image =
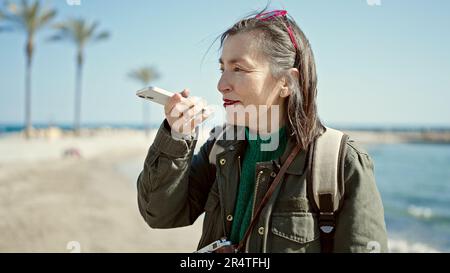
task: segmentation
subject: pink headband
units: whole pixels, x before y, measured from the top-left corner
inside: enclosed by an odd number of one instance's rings
[[[292,28],[288,22],[287,17],[287,11],[285,10],[273,10],[256,15],[255,18],[262,21],[268,21],[273,19],[277,17],[284,17],[286,21],[285,24],[292,43],[293,43],[294,47],[294,48],[298,50],[298,46]]]

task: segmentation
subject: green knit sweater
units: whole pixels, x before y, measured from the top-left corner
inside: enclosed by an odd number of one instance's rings
[[[276,133],[270,136],[271,138],[264,137],[262,138],[258,135],[253,134],[246,128],[245,133],[248,144],[244,155],[239,186],[231,231],[230,240],[234,243],[238,243],[243,237],[251,221],[252,209],[254,195],[255,179],[256,163],[273,160],[279,158],[283,153],[286,147],[287,142],[286,129],[283,127]],[[261,151],[261,145],[265,143],[270,143],[270,139],[278,133],[279,137],[278,146],[274,151]]]

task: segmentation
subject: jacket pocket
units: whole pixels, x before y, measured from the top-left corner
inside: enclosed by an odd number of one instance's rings
[[[315,214],[307,212],[285,212],[275,213],[275,211],[272,215],[271,232],[269,240],[271,246],[270,249],[271,252],[320,252],[320,246],[318,222]]]

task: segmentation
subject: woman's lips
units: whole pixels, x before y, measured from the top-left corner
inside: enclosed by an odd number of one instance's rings
[[[223,105],[225,107],[232,105],[233,105],[240,102],[240,101],[235,100],[223,99],[224,102]]]

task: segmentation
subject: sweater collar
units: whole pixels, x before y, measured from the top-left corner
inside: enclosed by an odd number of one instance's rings
[[[232,153],[233,155],[242,153],[248,141],[235,139],[236,138],[227,139],[222,136],[217,140],[217,144],[221,147],[220,150],[219,155],[224,155],[228,153]],[[306,151],[302,149],[288,168],[286,173],[291,174],[299,175],[303,174],[304,168],[306,161]],[[285,161],[292,150],[297,144],[294,137],[289,133],[286,142],[287,142],[285,150],[283,154],[277,161],[278,167],[280,167]],[[245,137],[245,127],[241,126],[231,125],[223,126],[222,131],[232,136],[236,136]]]
[[[261,151],[269,151],[267,152],[279,150],[281,148],[285,147],[286,142],[287,138],[286,128],[284,127],[280,128],[277,132],[275,132],[268,134],[264,134],[254,133],[250,131],[248,127],[245,127],[245,137],[248,142],[250,149],[257,149]]]

